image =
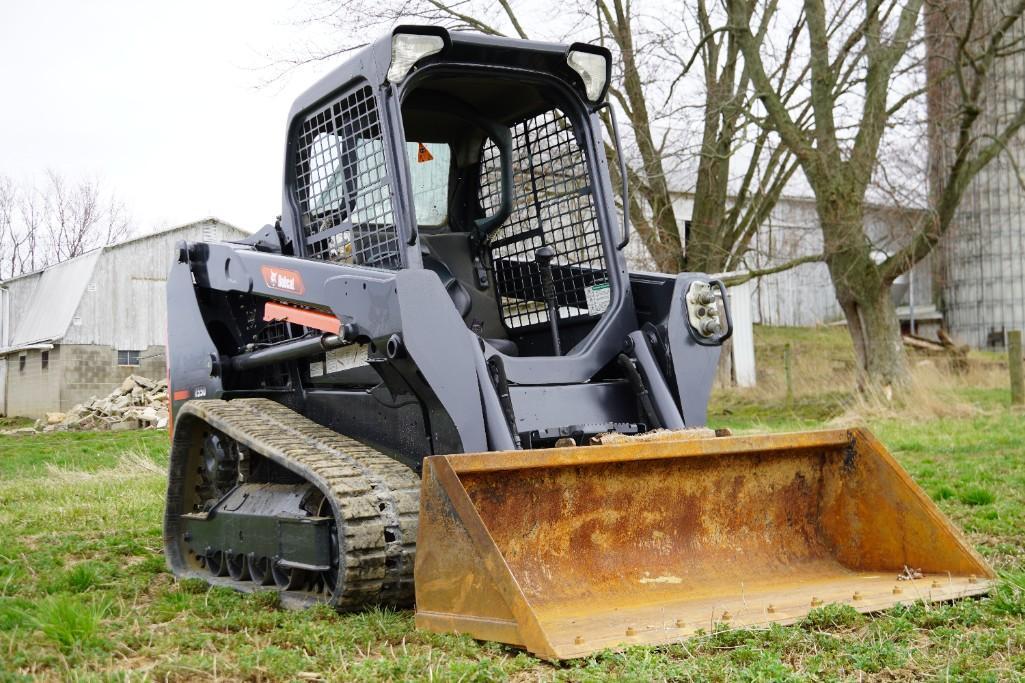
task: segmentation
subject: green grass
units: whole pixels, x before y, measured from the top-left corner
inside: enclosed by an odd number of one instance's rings
[[[1025,678],[1025,425],[1021,414],[1010,411],[1000,390],[967,392],[980,411],[970,417],[908,422],[897,417],[870,421],[870,427],[1002,575],[997,589],[984,599],[929,606],[914,604],[869,617],[843,606],[825,605],[796,626],[749,630],[721,630],[666,646],[605,653],[553,666],[507,646],[415,630],[411,612],[378,610],[344,616],[327,609],[285,612],[269,594],[242,595],[195,581],[175,582],[165,569],[160,541],[167,435],[157,432],[56,434],[0,438],[0,682],[37,678],[56,680],[317,680],[568,680],[782,681],[787,680],[1008,680]],[[712,425],[741,430],[816,428],[843,411],[844,393],[801,395],[790,409],[781,409],[777,400],[718,394],[711,413]],[[821,332],[800,331],[798,341]]]
[[[0,436],[0,481],[15,477],[43,476],[55,468],[81,472],[94,472],[114,467],[125,451],[140,452],[157,462],[166,459],[167,441],[167,432],[145,431],[126,431],[122,432],[55,432],[42,435],[30,435]],[[46,457],[40,457],[41,448],[45,448]]]

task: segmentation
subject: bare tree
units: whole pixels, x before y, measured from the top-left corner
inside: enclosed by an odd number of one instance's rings
[[[799,108],[782,100],[771,74],[794,67],[773,62],[757,36],[765,14],[776,9],[762,0],[726,0],[731,23],[766,115],[762,121],[794,153],[814,194],[823,237],[824,257],[857,354],[863,380],[880,387],[902,385],[909,376],[895,308],[888,293],[894,280],[927,255],[950,226],[968,181],[1003,149],[1025,121],[1025,102],[1017,103],[1018,111],[996,134],[980,135],[974,124],[987,104],[984,96],[994,63],[1019,47],[1007,30],[1021,20],[1025,0],[1018,0],[997,10],[995,0],[962,0],[955,4],[962,8],[946,25],[958,47],[950,62],[927,82],[921,45],[924,0],[803,0],[799,14],[783,32],[800,37],[804,67],[786,79],[806,93],[813,112],[810,121],[802,122]],[[940,187],[930,195],[930,209],[896,249],[880,259],[865,225],[866,194],[879,171],[880,146],[889,127],[908,106],[919,103],[930,86],[955,88],[956,150],[941,173]],[[999,18],[981,29],[981,7],[989,6]]]
[[[111,193],[105,191],[99,181],[94,179],[69,180],[57,172],[49,171],[41,184],[30,182],[19,184],[7,177],[0,177],[0,280],[26,273],[81,255],[95,248],[123,240],[129,235],[129,220],[124,205]]]
[[[329,27],[342,36],[376,35],[398,23],[430,23],[488,34],[550,40],[585,40],[606,45],[615,53],[611,98],[629,123],[625,138],[631,222],[657,268],[665,272],[694,271],[719,272],[743,267],[743,258],[759,225],[764,221],[798,165],[788,148],[777,145],[748,116],[754,91],[735,36],[727,30],[727,16],[720,6],[699,0],[697,5],[654,7],[646,14],[639,4],[623,0],[582,0],[558,7],[561,20],[551,21],[551,6],[527,8],[526,3],[430,0],[384,0],[369,5],[363,0],[315,0],[310,3],[309,23]],[[286,60],[286,67],[334,57],[358,46],[345,42],[319,50],[310,50]],[[689,244],[685,244],[675,200],[685,188],[695,192]],[[773,272],[820,257],[816,255],[773,267]],[[615,184],[619,187],[618,164],[611,163]],[[762,38],[769,28],[767,20],[757,33]],[[612,160],[617,151],[607,143],[606,150]],[[793,92],[779,95],[788,102]]]

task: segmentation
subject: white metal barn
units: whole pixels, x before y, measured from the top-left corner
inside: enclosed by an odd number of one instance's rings
[[[98,249],[46,269],[0,282],[0,415],[40,416],[47,411],[65,411],[93,396],[103,396],[132,373],[158,379],[167,374],[164,355],[166,316],[165,282],[178,241],[236,240],[248,235],[244,231],[216,219],[210,218]]]
[[[808,263],[789,270],[757,278],[750,287],[752,323],[783,326],[806,326],[843,321],[841,313],[825,263]],[[795,258],[823,252],[822,235],[813,199],[796,196],[782,196],[755,235],[745,260],[747,268],[760,269],[784,263]],[[882,255],[920,218],[921,210],[881,205],[869,205],[865,211],[868,230]],[[926,259],[915,267],[911,276],[904,276],[895,283],[894,294],[902,318],[908,318],[911,307],[919,318],[935,314],[930,260]],[[679,191],[674,202],[677,217],[682,223],[681,232],[685,237],[688,223],[693,210],[693,194]],[[644,269],[647,255],[640,239],[634,239],[629,246],[631,262]]]

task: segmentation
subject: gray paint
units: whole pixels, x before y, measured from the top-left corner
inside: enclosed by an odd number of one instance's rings
[[[465,325],[436,274],[423,270],[408,270],[399,272],[397,296],[402,324],[402,337],[409,354],[440,401],[444,405],[460,436],[464,452],[486,451],[488,447],[478,376],[478,361],[483,359],[482,351],[476,342],[476,337]]]
[[[516,407],[516,422],[518,431],[546,430],[569,425],[581,425],[593,423],[598,415],[610,422],[625,423],[632,420],[634,398],[630,386],[624,383],[609,384],[582,384],[559,386],[510,386],[510,395]]]
[[[668,335],[683,419],[687,427],[704,426],[707,422],[707,407],[717,369],[721,346],[701,346],[695,342],[689,331],[689,322],[684,313],[683,302],[690,284],[696,280],[707,280],[704,276],[696,274],[682,274],[676,279],[668,323]]]
[[[370,363],[394,394],[414,392],[424,410],[436,415],[434,397],[451,421],[463,452],[516,447],[487,369],[488,355],[498,355],[468,328],[437,274],[423,268],[418,248],[414,248],[407,172],[395,172],[405,159],[395,152],[405,144],[398,107],[403,88],[383,81],[390,55],[389,38],[372,43],[301,96],[292,108],[288,141],[307,110],[360,81],[369,83],[381,103],[383,138],[391,149],[388,185],[399,234],[410,239],[405,269],[388,271],[268,253],[242,245],[197,243],[187,246],[188,267],[176,266],[168,287],[175,319],[171,325],[172,389],[199,379],[212,352],[193,288],[240,292],[331,311],[343,324],[351,325],[358,340],[369,342]],[[442,54],[418,67],[425,73],[437,62],[486,65],[497,77],[528,78],[565,91],[564,111],[587,124],[577,128],[578,140],[588,161],[611,292],[610,305],[582,340],[562,356],[501,357],[513,390],[512,411],[530,416],[532,399],[549,406],[543,417],[535,415],[526,424],[543,419],[545,432],[625,421],[637,414],[635,397],[623,395],[624,383],[616,380],[614,388],[594,388],[609,380],[599,375],[623,349],[628,337],[640,328],[625,257],[615,246],[621,239],[610,178],[593,103],[584,103],[578,76],[564,62],[569,47],[454,33]],[[643,372],[657,397],[665,423],[674,428],[702,425],[719,349],[692,344],[683,318],[683,293],[697,275],[676,277],[654,303],[669,312],[647,323],[667,326],[672,348],[659,354],[670,355],[677,377],[665,378],[659,364],[641,338]],[[286,146],[282,230],[301,242],[304,233],[296,228],[289,151]],[[266,392],[301,410],[305,391],[301,367],[290,367],[299,385]],[[271,268],[294,270],[293,280],[303,282],[285,290],[266,279]],[[351,386],[343,383],[330,400],[339,412],[354,409]],[[451,447],[456,437],[433,426],[436,446]],[[401,355],[382,355],[384,340],[401,338]],[[227,340],[223,353],[237,353],[244,339]],[[209,314],[233,315],[225,306]],[[241,381],[238,390],[256,394],[263,390],[247,389]],[[671,388],[667,381],[682,379],[687,383]],[[212,388],[205,396],[212,399],[220,392]],[[382,410],[396,410],[396,406],[382,404]],[[398,450],[397,440],[385,449]],[[675,392],[684,402],[676,406]]]
[[[673,430],[683,429],[686,425],[672,396],[665,378],[659,369],[645,335],[640,331],[633,331],[628,337],[631,343],[631,349],[637,361],[641,373],[649,390],[654,409],[658,416],[661,427]]]

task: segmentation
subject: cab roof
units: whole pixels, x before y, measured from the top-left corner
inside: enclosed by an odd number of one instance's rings
[[[570,83],[583,95],[583,84],[579,77],[566,63],[567,54],[572,49],[583,47],[588,51],[603,53],[610,62],[611,56],[607,49],[592,45],[575,43],[571,45],[486,35],[472,32],[451,31],[435,26],[399,26],[395,30],[354,52],[346,61],[316,82],[295,100],[289,114],[290,121],[356,80],[364,80],[376,88],[384,84],[392,55],[392,37],[398,33],[423,33],[442,36],[446,47],[439,53],[423,59],[416,66],[421,66],[432,63],[460,63],[484,66],[509,67],[556,75]]]

